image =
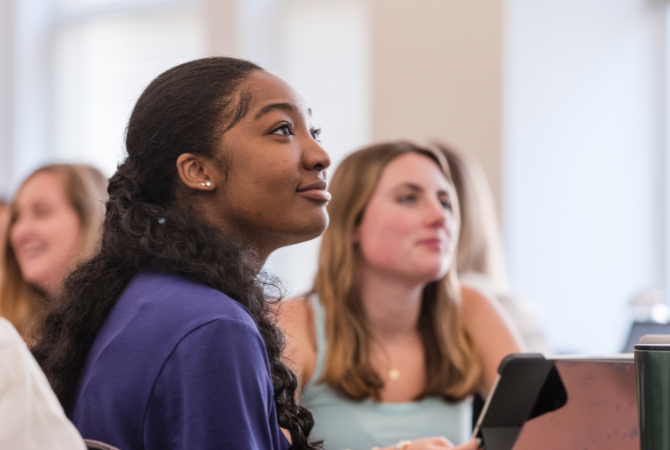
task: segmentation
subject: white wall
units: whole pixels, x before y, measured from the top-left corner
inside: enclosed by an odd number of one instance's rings
[[[0,69],[0,104],[0,198],[8,199],[11,187],[12,171],[12,139],[11,135],[12,123],[12,109],[11,104],[12,100],[11,89],[11,64],[12,42],[12,4],[11,0],[0,0]]]
[[[440,139],[473,156],[481,163],[493,189],[496,202],[500,208],[502,130],[503,26],[503,0],[370,0],[371,50],[372,140],[411,139]]]
[[[520,295],[537,303],[550,341],[558,350],[603,354],[620,350],[629,325],[628,302],[640,289],[664,284],[664,215],[663,69],[664,55],[663,7],[644,0],[509,0],[507,4],[504,176],[504,225],[512,285]]]

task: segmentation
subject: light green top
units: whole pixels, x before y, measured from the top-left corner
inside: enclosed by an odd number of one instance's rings
[[[326,450],[370,450],[375,446],[384,447],[393,446],[400,440],[413,440],[426,437],[444,436],[457,446],[468,441],[471,433],[471,404],[467,401],[449,404],[438,398],[428,398],[420,401],[400,403],[385,403],[371,400],[355,401],[343,398],[327,385],[317,383],[322,374],[327,344],[326,339],[324,309],[316,297],[310,297],[314,312],[317,343],[317,360],[315,370],[301,393],[301,402],[314,413],[315,425],[311,435],[316,439],[324,440]]]

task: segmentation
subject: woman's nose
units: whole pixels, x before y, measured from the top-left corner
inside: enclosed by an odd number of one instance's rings
[[[22,214],[17,220],[10,224],[10,238],[19,240],[29,238],[33,234],[37,232],[38,228],[38,224],[35,218],[30,216],[26,214]]]
[[[428,202],[427,211],[426,215],[428,215],[426,219],[429,225],[433,227],[441,227],[445,225],[446,221],[446,211],[442,203],[438,200],[433,200]]]
[[[303,145],[303,162],[306,169],[311,170],[323,171],[328,168],[331,164],[330,158],[328,154],[317,141],[310,136]]]
[[[25,219],[15,221],[10,227],[10,241],[13,245],[20,244],[30,232],[29,225]]]

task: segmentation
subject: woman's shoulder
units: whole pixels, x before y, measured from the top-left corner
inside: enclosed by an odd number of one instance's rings
[[[299,297],[283,300],[276,307],[278,312],[279,324],[283,332],[290,338],[296,339],[301,343],[316,341],[314,318],[314,311],[311,299],[309,295]]]
[[[300,326],[304,326],[310,319],[313,314],[313,309],[309,295],[305,295],[283,300],[276,305],[277,311],[282,322],[286,322]]]
[[[316,363],[317,342],[313,308],[311,299],[309,295],[285,300],[277,306],[279,316],[279,325],[286,338],[286,346],[284,352],[285,359],[290,368],[299,375],[301,385],[305,384],[310,378]]]
[[[485,290],[463,285],[461,285],[461,294],[464,316],[477,316],[481,317],[481,314],[490,315],[488,314],[501,315],[506,318],[505,314],[499,301],[496,297]]]
[[[470,287],[462,286],[461,293],[463,308],[463,321],[466,329],[479,351],[483,366],[484,372],[482,391],[486,396],[494,384],[497,374],[497,369],[502,359],[508,354],[520,352],[523,348],[522,342],[510,319],[500,305],[497,299]]]
[[[170,274],[153,272],[139,272],[128,285],[114,306],[98,335],[91,351],[101,351],[141,342],[157,355],[162,354],[163,350],[169,352],[187,335],[198,328],[217,321],[241,323],[247,325],[247,329],[258,332],[255,322],[245,307],[228,296],[204,284],[182,277]]]
[[[169,274],[143,271],[134,277],[114,306],[92,345],[84,372],[84,380],[99,378],[107,380],[117,367],[126,367],[130,364],[141,364],[145,371],[144,379],[150,380],[156,377],[163,365],[178,347],[193,348],[189,343],[206,341],[220,346],[221,342],[231,342],[231,336],[237,336],[234,340],[254,344],[263,341],[254,320],[243,306],[226,295],[205,285],[186,278]],[[198,351],[192,357],[202,357],[205,353]],[[85,381],[81,389],[85,389]]]
[[[506,328],[516,336],[516,330],[511,320],[499,301],[496,297],[473,287],[465,286],[461,286],[461,295],[463,308],[463,317],[466,327],[470,329],[477,329],[490,330],[494,328]]]
[[[121,308],[124,304],[140,313],[145,313],[160,317],[164,314],[183,321],[202,320],[228,319],[251,323],[254,322],[247,308],[227,295],[199,281],[177,275],[161,272],[144,271],[136,275],[124,292],[119,300]]]

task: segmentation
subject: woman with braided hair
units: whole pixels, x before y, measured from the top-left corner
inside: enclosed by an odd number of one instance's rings
[[[281,80],[247,61],[220,57],[192,61],[168,70],[153,81],[140,97],[130,118],[126,137],[127,157],[111,179],[100,253],[69,275],[59,297],[52,302],[33,351],[69,416],[84,438],[106,442],[122,449],[288,449],[318,449],[308,438],[314,420],[309,412],[295,403],[296,377],[282,362],[283,338],[277,327],[266,295],[268,278],[258,273],[269,254],[276,249],[320,236],[327,224],[325,170],[331,162],[318,142],[318,131],[311,125],[311,113],[297,93]]]

